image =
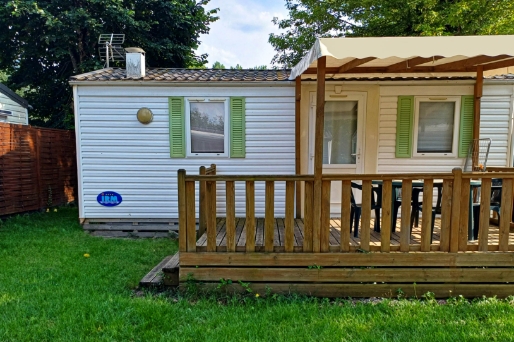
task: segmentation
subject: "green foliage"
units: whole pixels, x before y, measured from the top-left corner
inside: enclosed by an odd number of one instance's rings
[[[68,82],[69,76],[101,68],[104,64],[99,60],[97,41],[100,33],[123,33],[127,36],[124,46],[137,46],[145,49],[148,66],[186,67],[191,66],[199,67],[206,63],[206,55],[195,56],[194,51],[199,45],[199,35],[209,33],[209,24],[217,19],[217,10],[206,11],[204,7],[210,0],[149,0],[145,1],[125,0],[56,0],[52,1],[34,0],[5,0],[0,8],[0,21],[4,29],[0,31],[0,70],[6,71],[10,76],[7,85],[14,90],[26,88],[25,97],[34,108],[30,113],[31,124],[52,127],[71,127],[73,119],[72,92]]]
[[[217,61],[212,65],[212,69],[227,69],[225,66],[218,61]],[[267,65],[259,65],[261,66],[256,66],[252,68],[249,68],[249,70],[266,70],[268,69]],[[240,70],[245,69],[240,64],[236,64],[236,67],[230,66],[229,69],[234,70]]]
[[[318,37],[367,36],[412,36],[453,35],[479,35],[514,34],[514,0],[457,0],[453,1],[441,0],[333,0],[329,1],[307,0],[286,0],[286,7],[289,12],[289,18],[281,20],[274,18],[273,23],[286,32],[278,34],[270,34],[269,41],[277,52],[271,63],[290,67],[299,62]]]
[[[226,69],[225,65],[222,64],[218,61],[217,61],[212,65],[212,69]]]

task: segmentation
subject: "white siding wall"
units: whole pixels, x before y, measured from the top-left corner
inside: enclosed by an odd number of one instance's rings
[[[176,177],[178,169],[183,168],[190,174],[197,174],[200,166],[216,163],[218,174],[294,174],[295,138],[294,87],[181,87],[79,86],[77,91],[79,120],[77,129],[80,146],[82,209],[82,218],[178,218]],[[169,132],[168,96],[246,96],[246,158],[191,158],[171,159],[169,155]],[[116,207],[102,207],[95,199],[100,192],[109,190],[119,192],[123,198],[122,204]],[[284,215],[284,201],[285,183],[276,183],[275,215]],[[236,215],[245,215],[244,183],[236,182]],[[141,125],[136,118],[136,111],[142,107],[148,107],[154,112],[154,121],[148,125]],[[256,214],[261,217],[264,213],[264,184],[256,183]],[[218,215],[224,215],[224,186],[218,182]]]
[[[434,158],[429,157],[395,158],[396,128],[397,105],[398,95],[469,95],[473,94],[472,86],[456,86],[422,87],[415,86],[405,87],[385,86],[381,88],[379,123],[378,173],[411,172],[450,172],[455,167],[464,167],[465,158],[440,157]],[[481,105],[481,121],[480,138],[492,138],[492,143],[487,166],[507,166],[510,140],[509,133],[511,129],[512,101],[512,85],[485,85]]]
[[[0,115],[0,122],[14,123],[19,124],[23,124],[28,125],[28,119],[27,110],[11,99],[2,93],[0,93],[0,109],[12,111],[14,115],[10,116],[4,116]]]

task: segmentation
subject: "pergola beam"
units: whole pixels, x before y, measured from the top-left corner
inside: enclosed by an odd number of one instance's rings
[[[442,64],[434,67],[434,71],[438,72],[455,70],[458,69],[463,69],[486,63],[494,62],[499,60],[503,60],[510,57],[508,55],[492,56],[494,57],[482,55],[481,56],[477,56],[453,62]]]
[[[505,60],[492,63],[484,64],[483,66],[483,70],[485,71],[492,70],[500,68],[510,67],[514,66],[514,58],[510,58]]]
[[[368,58],[364,58],[360,59],[356,58],[347,63],[346,63],[339,67],[337,74],[338,73],[344,73],[350,71],[354,68],[373,60],[377,58],[375,57],[366,57]]]
[[[386,72],[396,72],[407,71],[417,66],[417,65],[424,64],[429,62],[438,60],[444,58],[443,56],[434,56],[430,57],[416,57],[394,64],[393,64],[388,67],[387,66]]]
[[[502,55],[498,56],[478,56],[459,61],[443,64],[436,66],[413,66],[406,69],[399,69],[399,62],[390,66],[376,67],[364,67],[352,66],[347,63],[340,67],[330,67],[325,70],[326,74],[341,74],[340,69],[345,66],[345,73],[360,74],[370,74],[405,73],[409,74],[424,73],[436,73],[476,72],[478,66],[482,65],[484,71],[507,67],[514,66],[514,58],[507,55]],[[317,68],[308,68],[303,74],[317,74]],[[428,59],[432,60],[441,56],[435,56]],[[405,66],[405,61],[401,63]],[[361,62],[363,59],[359,59]]]

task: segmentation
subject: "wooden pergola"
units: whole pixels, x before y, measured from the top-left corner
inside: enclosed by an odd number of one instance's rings
[[[474,114],[473,139],[478,139],[480,132],[480,104],[483,91],[484,71],[514,66],[514,36],[468,36],[452,37],[444,36],[442,37],[391,37],[369,38],[319,38],[306,56],[293,68],[290,79],[296,81],[296,114],[297,118],[296,151],[296,173],[300,175],[299,126],[302,75],[309,77],[316,75],[317,86],[314,161],[313,226],[313,234],[319,234],[323,216],[322,209],[323,197],[327,192],[322,190],[322,167],[326,76],[343,78],[358,77],[448,77],[472,77],[476,79],[474,90]],[[297,213],[300,213],[299,198],[301,189],[297,188]]]

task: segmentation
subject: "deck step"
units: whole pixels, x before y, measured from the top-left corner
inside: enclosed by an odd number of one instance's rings
[[[177,275],[176,277],[177,279],[176,285],[178,285],[178,267],[179,254],[177,253],[174,255],[170,255],[165,258],[146,275],[142,279],[139,284],[142,287],[148,287],[164,285],[172,286],[175,284],[171,284],[169,280],[165,280],[165,273],[164,269],[165,267],[168,273],[176,267],[176,271],[174,271]]]
[[[162,272],[164,276],[163,280],[163,284],[167,286],[178,286],[179,284],[179,253],[177,252],[162,268]]]

